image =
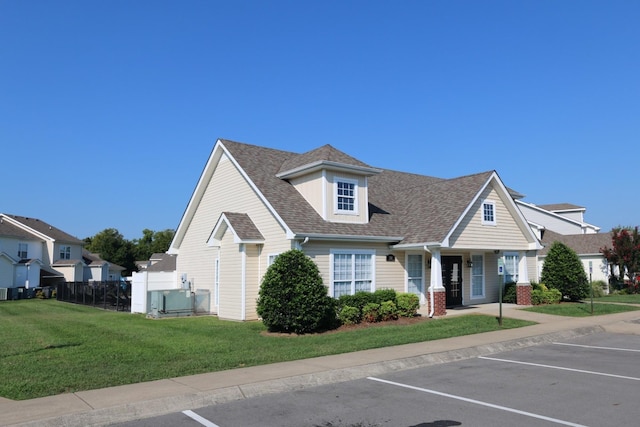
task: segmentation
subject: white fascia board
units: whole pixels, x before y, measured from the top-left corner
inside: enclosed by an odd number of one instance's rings
[[[425,242],[421,243],[401,244],[389,246],[391,250],[423,250],[426,248],[443,248],[442,242]]]
[[[393,236],[371,236],[349,235],[318,234],[297,234],[291,239],[302,239],[309,238],[310,240],[337,241],[356,241],[363,242],[361,241],[372,242],[391,242],[400,241],[405,237]]]
[[[37,238],[55,243],[55,239],[28,226],[19,221],[16,220],[10,217],[5,215],[1,215],[3,220],[7,221],[13,225],[27,232],[33,234]]]
[[[276,175],[279,178],[284,179],[288,179],[300,176],[320,170],[334,170],[353,173],[354,174],[368,176],[379,174],[383,171],[381,169],[352,165],[331,161],[323,160],[319,160],[288,171],[283,172]]]
[[[294,236],[294,234],[279,215],[273,207],[250,179],[237,162],[224,146],[221,140],[218,139],[206,164],[181,220],[173,240],[167,253],[172,254],[178,254],[180,245],[188,227],[203,196],[214,172],[223,154],[227,156],[228,158],[259,197],[279,223],[285,230],[288,237]]]
[[[556,213],[539,207],[534,204],[521,201],[522,200],[516,200],[516,204],[520,204],[537,211],[544,214],[551,216],[557,219],[563,220],[570,223],[581,226],[581,227],[588,226],[592,227],[599,230],[600,228],[593,225],[574,220],[564,216],[557,214]]]
[[[451,236],[461,223],[480,196],[490,184],[492,181],[496,182],[498,191],[502,193],[502,199],[506,201],[505,204],[511,207],[510,212],[515,215],[516,221],[520,223],[520,228],[524,233],[528,235],[530,241],[528,250],[541,249],[542,247],[526,219],[516,204],[516,202],[512,197],[495,170],[491,175],[473,198],[457,221],[443,240],[443,246],[448,247],[448,243]]]

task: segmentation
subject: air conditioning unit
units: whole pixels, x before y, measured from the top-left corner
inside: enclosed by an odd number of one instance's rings
[[[8,299],[8,289],[6,288],[0,288],[0,301],[4,301]]]

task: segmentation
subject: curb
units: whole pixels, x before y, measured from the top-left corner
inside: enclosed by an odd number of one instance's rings
[[[361,379],[370,376],[377,376],[398,371],[425,367],[499,353],[568,339],[572,339],[605,331],[605,327],[596,325],[504,341],[479,345],[471,347],[405,358],[307,374],[195,393],[191,393],[143,401],[112,407],[11,425],[15,427],[69,427],[100,426],[165,415],[170,413],[199,408],[276,393],[305,389],[312,387]]]

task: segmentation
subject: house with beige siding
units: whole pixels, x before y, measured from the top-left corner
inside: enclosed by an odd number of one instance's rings
[[[177,276],[189,282],[193,292],[210,292],[208,312],[225,319],[257,320],[256,301],[263,275],[277,255],[291,249],[300,249],[316,263],[331,296],[388,288],[417,294],[430,315],[441,316],[450,307],[494,302],[498,300],[499,285],[505,281],[517,282],[521,303],[529,303],[530,280],[537,280],[536,255],[541,245],[514,200],[515,193],[506,187],[495,170],[450,179],[400,172],[371,166],[329,145],[304,153],[296,153],[220,139],[215,144],[181,219],[168,253],[175,256]],[[503,259],[504,270],[499,272],[498,259]]]

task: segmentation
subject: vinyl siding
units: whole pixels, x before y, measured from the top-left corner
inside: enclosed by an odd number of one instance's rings
[[[257,320],[258,316],[256,310],[256,301],[258,297],[259,289],[263,274],[266,270],[262,267],[266,265],[266,258],[263,262],[259,256],[258,246],[253,244],[249,245],[245,245],[246,255],[246,289],[245,294],[246,320]]]
[[[321,217],[325,218],[325,212],[323,204],[323,191],[324,179],[322,171],[317,172],[290,180],[290,182],[295,188],[305,199],[318,213]]]
[[[180,246],[177,261],[177,270],[180,274],[186,273],[194,288],[210,290],[213,299],[215,276],[215,260],[218,255],[218,248],[207,246],[207,242],[216,223],[223,211],[247,213],[266,240],[260,256],[260,265],[267,267],[269,254],[278,253],[291,249],[292,242],[287,239],[284,230],[233,164],[224,155],[216,168],[190,223]],[[229,309],[222,290],[223,286],[221,277],[219,316],[227,318],[232,314],[234,319],[240,319],[240,311],[223,313]],[[220,272],[226,275],[230,255],[228,247],[221,247]],[[257,294],[260,280],[248,283],[247,295]],[[224,244],[231,246],[237,254],[238,244],[228,237],[229,231],[225,235]],[[241,276],[224,276],[226,280],[232,280],[239,288]],[[247,317],[255,316],[255,308],[247,312]],[[263,275],[266,270],[264,268],[259,274]],[[228,281],[225,286],[229,287]]]
[[[364,244],[337,242],[317,242],[311,241],[303,247],[303,251],[316,263],[320,272],[324,284],[328,289],[329,293],[331,289],[331,275],[330,254],[332,250],[375,250],[375,256],[374,289],[390,288],[396,290],[396,292],[405,292],[406,287],[405,280],[403,257],[402,253],[395,253],[396,259],[392,262],[386,261],[386,256],[391,253],[385,244]]]
[[[524,250],[528,248],[529,243],[526,237],[499,194],[490,185],[473,205],[465,217],[451,236],[449,244],[450,248],[473,249],[488,249],[488,245],[492,249]],[[482,225],[482,207],[485,200],[495,202],[496,225]]]

